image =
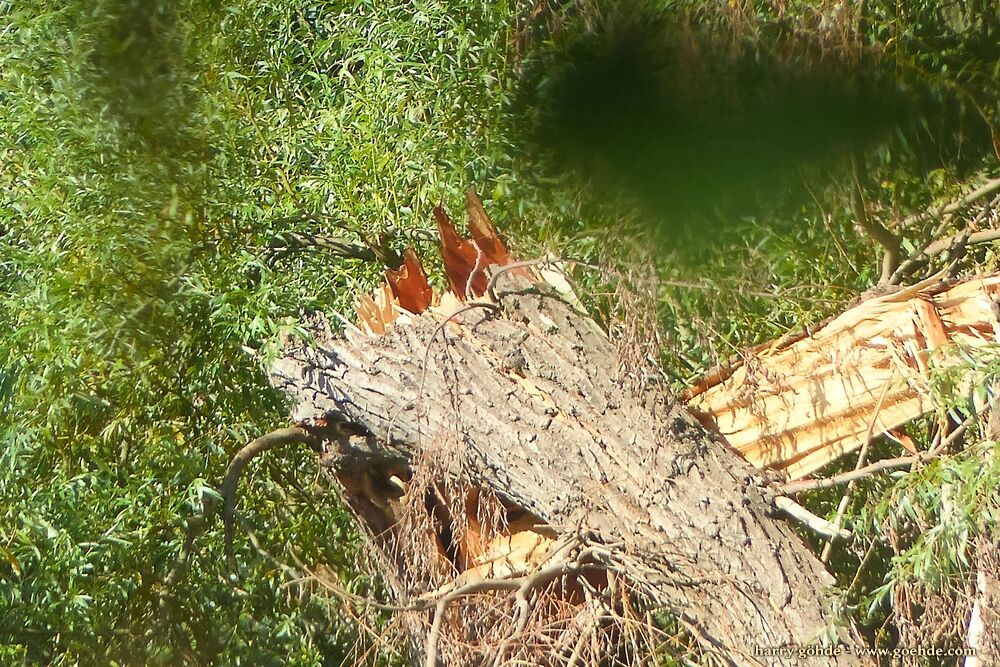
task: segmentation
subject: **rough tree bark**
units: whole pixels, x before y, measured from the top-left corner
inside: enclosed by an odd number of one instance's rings
[[[710,650],[734,665],[779,664],[777,659],[760,656],[757,647],[802,646],[826,639],[852,643],[851,630],[836,626],[824,600],[832,578],[787,525],[773,517],[772,492],[761,474],[700,426],[683,407],[656,394],[632,395],[617,382],[616,350],[599,326],[542,287],[503,274],[497,282],[498,306],[465,309],[449,318],[430,313],[401,320],[383,336],[336,340],[321,317],[313,321],[313,343],[290,343],[272,369],[272,380],[294,400],[294,419],[324,441],[325,461],[343,484],[344,496],[363,523],[401,605],[427,591],[409,590],[400,571],[408,566],[381,539],[398,519],[389,507],[404,491],[393,491],[434,448],[446,447],[458,455],[465,480],[534,515],[558,536],[575,532],[604,549],[597,564],[629,579],[646,603],[667,608]],[[425,636],[415,636],[419,652],[435,652]],[[843,656],[822,664],[854,664],[855,657]]]

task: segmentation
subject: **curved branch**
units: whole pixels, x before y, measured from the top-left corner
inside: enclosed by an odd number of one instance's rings
[[[871,238],[884,248],[882,267],[879,284],[887,284],[890,278],[900,262],[902,250],[902,243],[900,237],[891,231],[871,215],[869,203],[862,182],[862,173],[865,169],[863,159],[856,153],[852,158],[853,183],[851,189],[851,204],[858,224]]]
[[[294,427],[278,429],[255,439],[241,449],[231,461],[220,489],[224,504],[223,509],[223,517],[225,537],[225,550],[227,561],[231,567],[235,565],[233,545],[236,493],[243,469],[257,455],[281,445],[292,443],[301,443],[310,445],[314,450],[319,447],[317,439],[303,428],[296,426]]]
[[[377,257],[376,253],[368,246],[350,241],[342,237],[302,232],[285,231],[275,236],[268,241],[267,245],[272,254],[270,258],[272,262],[285,256],[298,249],[306,249],[319,248],[329,251],[338,256],[366,261],[375,261]]]

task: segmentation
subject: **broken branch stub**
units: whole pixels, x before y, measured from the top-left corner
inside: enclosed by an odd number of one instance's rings
[[[754,656],[754,648],[812,644],[821,638],[850,639],[826,610],[824,594],[832,579],[791,529],[770,517],[771,493],[754,469],[698,424],[682,407],[653,394],[635,395],[616,382],[616,352],[602,329],[547,289],[510,272],[496,280],[499,310],[473,309],[445,317],[433,311],[397,320],[381,337],[334,338],[322,317],[311,322],[315,345],[291,342],[271,370],[272,381],[292,398],[294,419],[324,441],[324,459],[363,526],[400,606],[421,599],[437,601],[434,611],[414,612],[406,625],[420,655],[454,665],[526,660],[544,664],[577,663],[597,644],[584,640],[600,634],[604,651],[614,651],[630,633],[614,623],[636,605],[664,608],[676,615],[703,647],[732,665],[773,664]],[[538,572],[557,572],[556,579],[529,591]],[[456,611],[455,591],[461,591],[462,613]]]

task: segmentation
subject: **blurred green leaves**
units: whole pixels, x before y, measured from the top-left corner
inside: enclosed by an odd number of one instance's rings
[[[341,623],[335,604],[322,596],[290,596],[282,587],[289,575],[247,552],[240,585],[234,587],[221,563],[221,536],[213,529],[197,539],[186,570],[162,604],[166,575],[182,555],[186,521],[198,511],[234,449],[284,419],[281,399],[268,386],[261,368],[303,309],[346,308],[379,269],[314,251],[268,262],[266,241],[291,227],[322,234],[331,220],[348,236],[376,235],[391,224],[407,233],[425,225],[430,206],[511,159],[483,148],[502,106],[500,83],[502,48],[483,26],[503,21],[504,7],[489,8],[478,26],[466,26],[441,4],[337,7],[331,5],[110,0],[96,3],[5,2],[0,71],[4,165],[0,174],[0,285],[3,430],[0,484],[0,642],[6,655],[47,663],[174,664],[179,661],[267,664],[336,662],[354,646],[356,630]],[[310,456],[296,454],[257,464],[242,505],[265,546],[287,562],[326,563],[349,574],[354,542],[340,509],[312,510],[329,489],[314,486]]]

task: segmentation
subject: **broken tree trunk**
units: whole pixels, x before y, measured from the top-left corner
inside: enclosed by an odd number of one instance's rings
[[[507,273],[496,281],[497,304],[468,305],[449,317],[433,313],[400,317],[381,338],[354,334],[349,341],[333,338],[323,318],[314,319],[311,344],[290,343],[272,369],[272,380],[293,399],[295,420],[324,442],[324,463],[338,479],[345,499],[361,521],[398,604],[409,608],[408,629],[425,664],[507,664],[519,659],[544,664],[582,664],[628,642],[630,624],[614,624],[630,610],[663,608],[676,615],[703,647],[732,665],[776,664],[766,650],[831,641],[851,642],[848,629],[837,628],[824,600],[832,579],[789,527],[771,517],[772,493],[755,469],[698,424],[683,407],[654,394],[635,396],[616,383],[616,352],[601,328],[547,289]],[[490,554],[502,541],[503,567]],[[853,664],[848,655],[828,663]]]

